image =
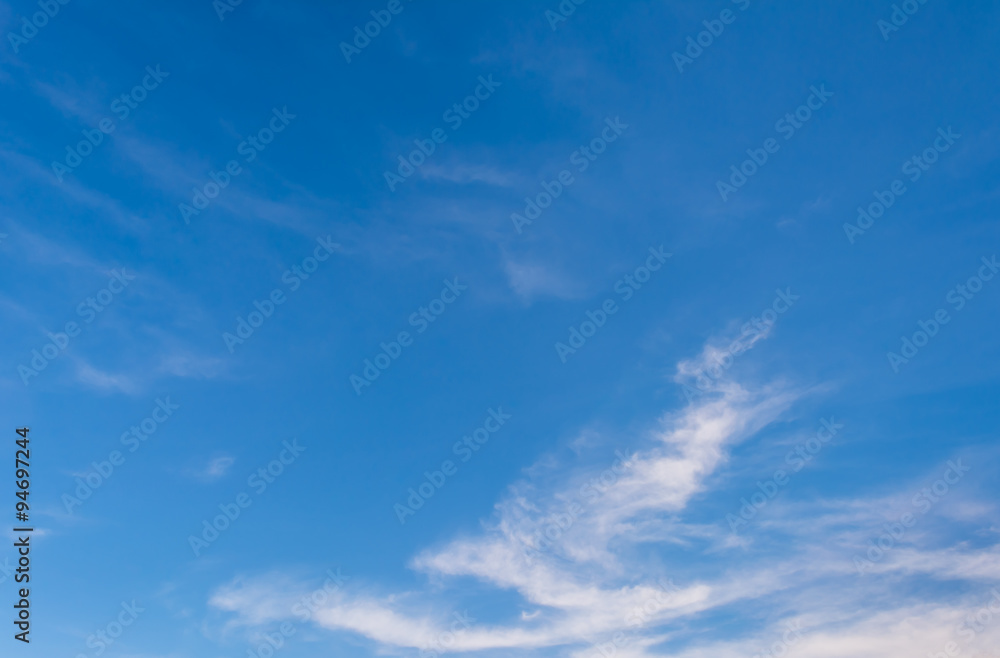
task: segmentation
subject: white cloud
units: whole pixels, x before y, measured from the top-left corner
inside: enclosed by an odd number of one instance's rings
[[[420,173],[423,178],[431,180],[440,180],[460,184],[465,184],[477,182],[499,187],[511,187],[519,182],[519,178],[509,172],[505,172],[493,167],[484,165],[454,164],[446,166],[427,164],[420,168]]]
[[[547,296],[563,299],[579,299],[583,293],[581,287],[566,276],[549,266],[537,263],[517,262],[507,259],[504,263],[504,268],[510,287],[523,301],[528,302],[537,297]]]
[[[212,458],[202,467],[191,472],[194,477],[204,481],[213,481],[224,477],[235,462],[235,458],[228,455],[221,455]]]
[[[908,658],[944,644],[955,635],[965,601],[951,605],[920,600],[914,592],[900,593],[901,578],[961,579],[976,584],[1000,579],[1000,563],[996,549],[901,547],[864,578],[855,573],[850,551],[864,543],[865,531],[859,529],[874,513],[861,501],[843,501],[800,508],[797,516],[756,522],[765,538],[784,537],[776,546],[735,541],[715,519],[706,524],[689,521],[734,447],[785,415],[803,392],[783,386],[746,387],[722,376],[701,397],[662,418],[648,436],[636,439],[626,462],[620,456],[605,469],[574,469],[548,461],[529,470],[533,475],[513,485],[481,532],[417,554],[410,565],[439,586],[432,592],[377,594],[355,588],[330,601],[312,618],[320,628],[362,635],[386,652],[442,647],[438,638],[452,629],[447,652],[569,650],[568,655],[591,658],[619,632],[625,643],[614,649],[615,658],[673,655],[694,658],[747,656],[764,651],[789,637],[788,623],[801,629],[788,653],[806,658],[841,656]],[[468,578],[520,597],[507,622],[484,621],[456,630],[448,627],[449,584]],[[212,604],[264,624],[273,620],[261,606],[273,588],[213,599]],[[709,362],[715,352],[708,346],[697,359],[679,363],[677,378],[681,382]],[[707,615],[740,615],[742,622],[722,631],[712,619],[707,633],[700,625]],[[996,636],[996,628],[978,634],[966,646],[986,648]],[[648,557],[652,546],[661,546],[660,557]]]
[[[137,395],[140,389],[139,384],[129,375],[122,373],[113,373],[102,370],[92,365],[82,358],[74,357],[76,380],[86,386],[105,392],[118,391],[127,395]]]

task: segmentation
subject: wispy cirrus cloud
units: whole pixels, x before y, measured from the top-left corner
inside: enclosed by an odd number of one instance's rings
[[[235,458],[229,455],[218,455],[209,459],[207,463],[197,468],[188,471],[189,475],[204,482],[211,482],[222,478],[227,474],[235,462]]]
[[[525,649],[576,644],[627,628],[624,613],[664,593],[654,578],[642,583],[627,575],[630,566],[622,551],[635,531],[655,519],[680,512],[704,485],[705,478],[725,460],[728,447],[745,439],[777,417],[796,397],[795,392],[764,389],[753,392],[735,384],[719,389],[717,396],[666,416],[630,459],[629,468],[583,511],[553,549],[541,554],[537,551],[538,533],[552,526],[589,472],[562,475],[563,486],[544,492],[529,481],[517,483],[497,506],[497,516],[478,537],[453,541],[440,549],[418,554],[410,566],[435,578],[471,577],[494,587],[518,592],[527,616],[519,625],[481,625],[457,632],[452,650]],[[443,630],[429,614],[416,612],[426,604],[417,594],[384,596],[356,593],[330,603],[315,616],[317,624],[326,628],[352,631],[385,646],[419,648],[430,646]],[[703,608],[713,596],[712,587],[695,582],[675,591],[657,614],[658,622]],[[234,586],[224,589],[212,601],[235,601]]]
[[[517,296],[527,303],[538,297],[553,297],[563,299],[578,299],[584,296],[585,291],[582,286],[572,280],[569,276],[546,264],[525,262],[516,262],[508,258],[504,263],[504,268],[508,283]]]
[[[359,586],[337,594],[321,607],[311,621],[321,628],[363,636],[388,654],[416,649],[443,652],[439,639],[449,633],[447,652],[530,651],[558,648],[580,658],[608,655],[637,658],[668,655],[689,658],[743,656],[780,648],[808,658],[842,655],[903,658],[954,639],[964,609],[978,594],[967,594],[947,604],[897,592],[903,580],[962,580],[970,586],[1000,581],[997,548],[933,547],[928,532],[894,553],[863,579],[855,570],[850,558],[881,519],[863,500],[824,501],[778,511],[774,518],[757,524],[754,541],[735,541],[718,519],[703,512],[702,504],[734,448],[786,416],[806,392],[789,385],[743,385],[726,376],[715,379],[706,394],[663,416],[645,436],[637,437],[624,465],[602,471],[546,460],[529,470],[533,475],[512,485],[480,532],[416,554],[409,566],[439,585],[434,593],[402,592],[387,594]],[[447,625],[447,609],[459,597],[448,586],[470,578],[488,589],[516,594],[518,610],[457,630]],[[256,580],[235,581],[217,590],[209,603],[249,625],[261,625],[292,617],[289,609],[264,604],[273,588]],[[711,363],[718,341],[710,341],[698,357],[678,363],[676,379],[680,383]],[[986,648],[1000,635],[1000,615],[996,627],[976,632],[966,646]],[[720,614],[742,620],[721,631],[716,622]],[[658,546],[666,557],[651,558],[646,549]]]

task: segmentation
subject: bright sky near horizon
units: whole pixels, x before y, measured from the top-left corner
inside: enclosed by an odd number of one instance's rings
[[[4,366],[0,373],[3,544],[0,548],[0,656],[183,658],[335,656],[645,658],[1000,656],[1000,519],[998,504],[1000,233],[1000,4],[942,0],[807,3],[544,0],[480,3],[385,0],[361,2],[2,0],[0,189]],[[30,427],[30,494],[16,499],[15,428]],[[15,504],[27,500],[31,581],[19,578]],[[30,646],[15,639],[19,589],[28,587]]]

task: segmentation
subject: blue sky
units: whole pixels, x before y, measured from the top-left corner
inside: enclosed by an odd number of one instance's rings
[[[32,427],[33,652],[80,657],[365,656],[880,656],[992,652],[1000,643],[1000,528],[997,506],[998,344],[999,12],[995,5],[941,0],[866,3],[658,2],[356,3],[166,3],[0,3],[4,33],[0,165],[3,338],[2,409],[13,455],[14,427]],[[14,595],[7,541],[0,552],[5,601]]]

